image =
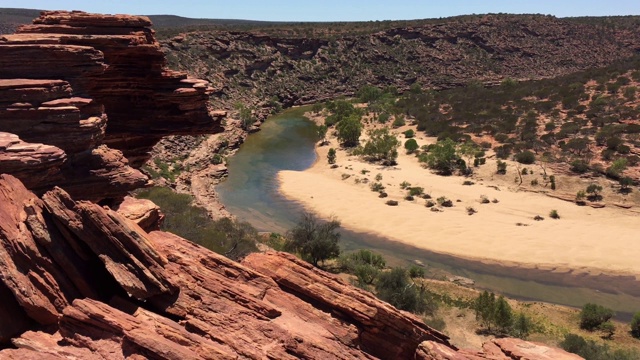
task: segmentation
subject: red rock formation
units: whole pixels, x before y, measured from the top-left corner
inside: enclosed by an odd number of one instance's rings
[[[23,141],[35,145],[29,151],[46,166],[52,165],[52,148],[39,147],[35,144],[51,145],[65,152],[55,156],[65,164],[54,164],[60,170],[54,176],[31,177],[25,170],[17,171],[14,164],[8,164],[6,146],[0,148],[0,171],[15,174],[31,189],[41,193],[56,185],[61,186],[76,198],[96,201],[123,196],[129,191],[147,184],[146,176],[130,167],[140,167],[149,157],[149,152],[162,136],[173,134],[196,134],[217,132],[225,113],[212,111],[208,102],[211,89],[206,81],[188,78],[186,74],[166,69],[164,57],[150,27],[151,23],[146,17],[119,15],[101,15],[78,12],[44,12],[33,24],[21,27],[17,34],[0,36],[0,131],[16,135]],[[14,152],[17,139],[12,138]]]
[[[159,230],[164,219],[164,215],[160,210],[159,206],[158,206],[149,200],[143,199],[138,199],[133,197],[127,196],[122,203],[118,204],[116,208],[117,212],[136,223],[143,229],[149,232],[155,230]]]
[[[211,359],[232,358],[255,359],[374,359],[476,359],[489,358],[522,359],[563,359],[565,352],[518,340],[495,340],[485,353],[459,351],[449,343],[446,336],[428,327],[413,315],[399,310],[288,254],[280,253],[251,254],[240,264],[169,233],[157,231],[147,233],[132,221],[111,210],[86,201],[75,201],[59,187],[49,191],[40,200],[11,175],[0,175],[0,297],[5,299],[0,312],[16,311],[9,316],[0,317],[0,337],[5,341],[10,338],[17,349],[0,351],[0,359],[28,359],[40,356],[120,359],[141,357],[179,359]],[[33,323],[51,326],[48,332],[31,331],[15,337],[29,328],[37,330]]]

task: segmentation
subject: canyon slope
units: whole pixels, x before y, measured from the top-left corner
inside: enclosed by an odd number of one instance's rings
[[[79,12],[45,12],[31,25],[19,28],[18,34],[0,36],[0,300],[0,325],[1,359],[447,359],[579,359],[574,355],[542,345],[514,339],[500,339],[486,343],[481,352],[458,350],[445,335],[424,324],[418,317],[397,309],[288,254],[270,252],[250,255],[239,264],[172,234],[157,230],[162,217],[153,203],[126,198],[130,191],[150,184],[148,177],[137,169],[149,158],[151,147],[164,136],[172,134],[194,135],[220,132],[224,112],[211,110],[208,94],[217,91],[207,83],[167,69],[148,17],[90,14]]]

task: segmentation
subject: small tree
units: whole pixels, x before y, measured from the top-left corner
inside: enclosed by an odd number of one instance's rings
[[[626,158],[619,158],[613,162],[611,166],[609,166],[606,170],[606,174],[611,177],[616,179],[622,176],[623,173],[626,169],[628,161]]]
[[[339,245],[340,235],[338,231],[340,227],[340,222],[334,218],[330,222],[321,223],[312,213],[303,213],[297,224],[287,232],[285,243],[285,249],[299,254],[305,260],[317,267],[319,262],[338,257],[340,254],[340,249]]]
[[[490,293],[485,290],[484,292],[479,295],[474,304],[474,308],[476,316],[476,320],[480,321],[482,325],[490,331],[493,323],[493,319],[496,299],[494,293]]]
[[[360,119],[360,115],[354,114],[347,117],[338,123],[336,127],[337,127],[338,134],[337,137],[343,146],[348,147],[354,147],[358,145],[358,144],[362,129],[362,125]]]
[[[473,170],[470,164],[473,164],[473,160],[476,155],[480,149],[475,143],[469,141],[460,145],[457,150],[457,154],[461,157],[465,159],[465,163],[466,165],[465,170],[469,175]]]
[[[583,307],[580,313],[580,328],[587,330],[592,331],[598,328],[602,324],[610,320],[614,316],[614,312],[612,310],[596,304],[588,303],[583,306]]]
[[[586,193],[588,193],[589,194],[588,199],[592,201],[598,201],[602,199],[602,197],[600,194],[603,188],[600,185],[596,184],[590,184],[586,189]]]
[[[522,152],[515,155],[515,157],[514,157],[516,161],[522,164],[533,164],[535,161],[535,154],[528,150],[526,150]]]
[[[411,154],[415,152],[415,151],[419,149],[419,146],[415,139],[411,138],[412,139],[408,139],[404,144],[404,148],[406,149],[407,153],[407,154]]]
[[[516,317],[513,326],[512,334],[516,337],[523,339],[527,338],[533,329],[533,325],[531,319],[523,313],[521,311]]]
[[[329,164],[335,164],[337,156],[336,151],[334,148],[330,148],[327,155],[327,159]]]
[[[494,322],[498,330],[502,333],[507,333],[512,325],[513,323],[513,315],[511,307],[502,295],[497,299],[495,304],[494,317]]]
[[[621,177],[619,181],[620,187],[620,192],[624,194],[628,194],[629,193],[631,189],[630,187],[634,184],[634,180],[630,177],[626,176],[625,177]]]
[[[429,296],[425,288],[416,284],[410,277],[407,270],[404,268],[396,267],[379,275],[375,286],[378,297],[399,309],[409,311],[416,313],[433,313],[436,308],[436,304]]]
[[[360,152],[371,161],[382,161],[384,165],[394,165],[398,156],[397,149],[400,144],[400,142],[395,135],[391,134],[387,128],[380,129],[374,129],[368,132],[369,138]]]
[[[432,146],[428,154],[419,160],[425,162],[426,162],[428,167],[435,170],[442,175],[451,175],[456,168],[459,158],[456,153],[456,145],[454,141],[449,138],[439,141]]]
[[[238,115],[241,121],[242,127],[245,130],[247,130],[257,121],[253,114],[253,113],[252,109],[247,107],[243,104],[241,103],[237,103],[234,108],[238,111]]]
[[[317,133],[318,135],[321,139],[321,145],[325,145],[327,143],[326,136],[328,129],[329,128],[325,125],[319,125],[317,128]]]
[[[506,162],[499,160],[497,162],[497,174],[501,174],[502,175],[506,174],[507,164]]]

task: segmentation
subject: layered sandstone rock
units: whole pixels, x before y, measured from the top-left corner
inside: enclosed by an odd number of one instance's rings
[[[3,135],[0,145],[0,171],[16,175],[31,189],[41,193],[56,185],[63,187],[75,198],[95,201],[122,198],[128,191],[147,185],[147,177],[135,169],[148,160],[151,148],[164,136],[172,134],[198,134],[218,132],[224,112],[210,110],[209,98],[211,89],[206,81],[188,78],[185,73],[167,70],[163,54],[150,28],[151,24],[147,17],[120,15],[106,15],[56,11],[46,12],[31,25],[22,26],[17,34],[0,36],[0,131],[18,136]],[[27,170],[16,170],[16,150],[29,152],[47,174],[33,177]],[[29,144],[29,149],[17,143],[18,139]],[[11,150],[5,144],[11,142]]]
[[[146,232],[132,221],[111,210],[86,201],[75,201],[59,187],[38,198],[11,175],[0,175],[0,298],[4,299],[0,312],[11,314],[0,318],[0,340],[10,340],[16,349],[0,350],[0,359],[70,358],[256,359],[412,359],[574,359],[562,351],[519,340],[496,340],[488,345],[485,352],[460,351],[450,344],[447,337],[425,325],[415,316],[397,309],[288,254],[274,252],[250,255],[240,264],[172,234],[159,231]]]

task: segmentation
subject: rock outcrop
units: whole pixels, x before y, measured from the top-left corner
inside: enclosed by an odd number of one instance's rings
[[[199,134],[220,132],[220,121],[226,113],[210,109],[209,95],[213,90],[206,81],[190,78],[184,73],[168,70],[165,66],[164,56],[150,28],[151,22],[145,17],[121,15],[117,16],[55,11],[45,12],[31,25],[21,26],[17,34],[0,36],[0,131],[14,135],[2,135],[0,142],[0,160],[20,151],[30,153],[34,161],[38,161],[43,172],[37,177],[16,168],[15,157],[0,163],[2,172],[15,174],[31,189],[41,194],[55,185],[61,186],[76,198],[96,201],[122,198],[128,191],[147,185],[147,177],[135,169],[149,159],[152,147],[164,136],[172,134]]]
[[[240,264],[172,234],[159,231],[148,233],[132,221],[114,211],[86,201],[75,201],[59,187],[38,198],[11,175],[0,175],[0,298],[6,299],[0,311],[12,311],[11,316],[0,318],[0,340],[11,341],[15,349],[0,350],[0,359],[34,359],[45,355],[51,358],[121,359],[130,358],[196,359],[375,359],[442,359],[445,353],[452,359],[522,359],[574,359],[560,350],[517,340],[495,340],[487,353],[460,351],[450,344],[446,336],[424,324],[419,318],[395,308],[288,254],[272,253],[252,254]]]

